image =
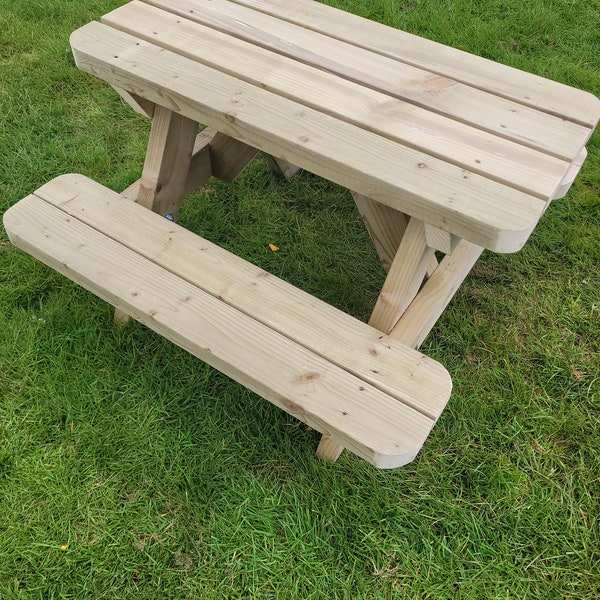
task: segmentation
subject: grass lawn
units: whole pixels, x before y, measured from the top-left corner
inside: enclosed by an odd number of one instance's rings
[[[554,202],[524,249],[515,255],[484,255],[422,349],[447,367],[455,383],[452,399],[418,458],[408,466],[391,472],[378,471],[346,451],[333,467],[313,458],[319,435],[135,322],[115,329],[109,306],[10,245],[4,231],[0,230],[0,599],[16,599],[488,599],[524,598],[590,600],[600,599],[600,277],[600,134],[589,141],[589,157],[567,198]],[[0,213],[53,176],[79,171],[119,191],[139,177],[150,124],[121,102],[113,90],[74,67],[68,41],[69,32],[124,2],[117,0],[0,0]],[[305,172],[288,182],[273,177],[264,162],[257,159],[233,185],[213,181],[184,205],[182,224],[356,316],[367,319],[384,275],[347,191]],[[597,0],[331,0],[337,7],[600,94],[600,5]]]

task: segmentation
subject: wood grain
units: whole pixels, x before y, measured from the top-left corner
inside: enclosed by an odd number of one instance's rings
[[[516,251],[524,244],[545,209],[545,202],[445,162],[299,104],[123,33],[97,23],[90,23],[71,35],[72,47],[79,67],[153,101],[159,100],[173,110],[212,127],[224,133],[401,211],[483,246],[501,252]]]
[[[503,98],[508,98],[525,106],[534,108],[592,129],[596,126],[600,117],[600,100],[590,93],[465,52],[352,14],[311,0],[232,0],[232,2],[327,35],[390,58],[466,84],[476,89],[484,90]]]

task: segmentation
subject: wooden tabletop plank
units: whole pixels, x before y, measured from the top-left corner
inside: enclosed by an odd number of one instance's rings
[[[369,130],[510,186],[546,200],[550,199],[568,170],[570,163],[464,124],[349,81],[186,19],[140,2],[131,2],[103,17],[103,23],[140,37],[248,82]]]
[[[37,190],[36,194],[66,213],[125,245],[135,252],[149,259],[266,325],[435,420],[440,416],[450,393],[451,383],[446,370],[438,363],[418,352],[390,339],[379,331],[183,228],[165,219],[156,219],[156,215],[133,202],[124,202],[118,193],[109,194],[104,187],[80,175],[68,174]],[[429,392],[426,396],[422,393],[426,386]]]
[[[590,93],[414,35],[311,0],[231,0],[236,4],[242,5],[354,44],[399,61],[451,78],[469,85],[538,109],[593,129],[600,119],[600,100]]]
[[[489,249],[500,252],[514,252],[524,244],[545,209],[545,203],[536,198],[387,139],[252,85],[100,23],[90,23],[72,34],[71,43],[78,67],[138,95],[212,127],[224,133],[376,200]]]
[[[382,92],[418,105],[427,109],[570,161],[577,155],[590,136],[590,129],[455,81],[446,76],[424,70],[316,32],[238,5],[227,0],[146,0],[149,4],[169,10],[175,14],[237,36],[252,43],[331,72]]]

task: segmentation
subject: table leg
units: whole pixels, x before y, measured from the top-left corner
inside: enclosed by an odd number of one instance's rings
[[[484,249],[465,240],[461,240],[453,252],[445,256],[438,267],[428,279],[389,334],[393,338],[398,340],[405,344],[416,348],[420,346],[431,330],[481,254]]]
[[[155,108],[146,157],[139,188],[138,203],[164,216],[169,215],[176,218],[184,197],[186,184],[198,127],[197,122],[157,105]]]
[[[427,243],[424,223],[411,217],[405,231],[370,319],[368,324],[385,333],[389,333],[396,324],[417,294],[426,276],[435,252]]]
[[[175,219],[184,197],[195,191],[213,176],[228,182],[233,181],[254,157],[258,151],[242,142],[209,128],[196,135],[198,124],[157,105],[153,112],[154,116],[142,178],[123,191],[122,195],[164,215],[169,214]],[[124,324],[130,319],[127,315],[117,309],[114,314],[116,324]],[[133,102],[138,99],[132,97],[128,101]]]
[[[431,269],[432,261],[436,261],[433,248],[428,247],[424,223],[413,218],[409,218],[398,212],[361,195],[353,193],[354,198],[370,233],[384,267],[389,262],[388,275],[368,324],[386,333],[390,332],[413,300]],[[338,458],[343,448],[324,434],[317,450],[317,456],[333,462]]]
[[[243,170],[256,154],[257,150],[245,144],[209,128],[205,128],[196,137],[186,183],[184,187],[184,196],[191,194],[203,185],[213,176],[228,182],[233,181]],[[141,178],[121,192],[121,196],[134,201],[138,198]]]
[[[211,160],[211,167],[213,176],[226,182],[232,182],[245,168],[255,156],[258,152],[258,150],[244,143],[219,132],[215,131],[209,145]]]
[[[142,205],[164,216],[169,215],[172,219],[176,218],[183,200],[198,129],[198,123],[156,104],[152,112],[153,117],[146,156],[141,178],[137,187],[137,202]],[[129,316],[116,308],[114,315],[115,323],[122,324],[128,322]],[[127,96],[123,98],[131,104],[136,99]]]
[[[294,176],[301,168],[285,160],[268,154],[264,153],[264,157],[271,171],[275,174],[279,176],[284,177],[288,179]]]
[[[375,246],[377,252],[384,269],[388,272],[406,229],[409,218],[401,212],[356,192],[351,192],[356,205]]]

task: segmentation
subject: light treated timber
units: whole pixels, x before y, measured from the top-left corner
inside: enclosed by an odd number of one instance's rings
[[[195,143],[183,193],[183,197],[192,193],[206,182],[212,175],[210,147],[215,161],[217,172],[227,181],[231,181],[237,176],[256,153],[256,151],[247,146],[213,130],[205,129],[196,136]],[[131,201],[136,201],[139,195],[141,178],[126,188],[120,195]],[[114,320],[117,325],[125,325],[129,320],[129,316],[119,309],[115,309]]]
[[[127,187],[127,188],[120,193],[121,196],[127,200],[135,202],[138,196],[139,192],[140,180],[138,179]]]
[[[465,169],[464,177],[477,173],[547,200],[568,169],[571,157],[560,159],[446,117],[329,73],[201,25],[157,9],[140,2],[131,2],[104,17],[103,22],[243,80],[280,94],[304,105],[430,154]],[[519,114],[519,135],[536,140],[536,133],[530,130],[535,122],[533,114],[527,121],[528,130],[524,130],[524,122]],[[479,116],[488,109],[489,101],[478,100],[482,108],[470,112]],[[413,77],[407,77],[406,85],[412,90],[419,89]],[[565,126],[564,122],[555,118],[554,131]],[[450,102],[451,107],[464,106],[463,99]],[[569,144],[563,139],[558,147],[562,153]],[[572,152],[577,152],[586,139],[582,138]],[[503,120],[501,131],[505,132],[507,118]],[[540,129],[547,136],[548,124]],[[488,123],[494,122],[492,117],[485,115]],[[253,31],[244,24],[243,31]],[[515,113],[505,110],[514,119]],[[285,48],[295,48],[286,42]],[[473,90],[467,90],[471,99]],[[201,13],[204,19],[207,11]]]
[[[210,166],[206,149],[198,148],[193,171],[190,171],[198,127],[198,123],[162,107],[153,105],[152,124],[144,166],[141,179],[125,189],[123,196],[128,197],[135,193],[135,202],[164,216],[168,215],[172,219],[176,219],[185,195],[190,192],[188,185],[198,186],[202,177],[206,175],[210,176]],[[114,313],[114,322],[118,325],[125,325],[129,320],[129,316],[122,310],[117,307]],[[130,95],[130,103],[139,104],[141,109],[145,101],[140,103],[137,95]],[[123,89],[122,97],[126,98],[128,93]]]
[[[219,132],[215,132],[213,137],[209,145],[212,169],[212,175],[226,182],[230,182],[240,175],[245,168],[257,154],[258,150],[248,145],[241,141]]]
[[[191,159],[186,182],[184,188],[184,196],[193,192],[207,181],[212,176],[212,171],[210,161],[209,144],[216,132],[213,130],[206,129],[197,135]],[[135,201],[138,197],[141,180],[137,180],[120,193],[122,196],[129,200]]]
[[[288,179],[294,176],[300,169],[300,168],[284,160],[268,154],[263,154],[264,157],[272,173],[278,176]]]
[[[182,194],[184,198],[188,195],[194,192],[208,181],[213,174],[212,169],[210,150],[210,145],[216,133],[216,131],[205,129],[197,134],[193,147],[192,154],[185,183]]]
[[[409,218],[400,212],[355,192],[351,192],[358,210],[373,242],[384,270],[388,272],[396,254],[407,225]],[[437,259],[433,255],[425,276],[430,276],[437,267]]]
[[[446,76],[420,69],[336,39],[327,31],[320,34],[309,28],[298,27],[284,21],[238,6],[227,0],[151,0],[151,4],[172,11],[184,26],[191,21],[199,22],[298,61],[312,65],[388,95],[405,100],[431,111],[448,116],[456,122],[463,122],[529,146],[537,147],[568,160],[585,144],[591,132],[590,128],[579,125],[455,81]],[[550,129],[560,141],[549,134]],[[134,3],[129,10],[137,10]],[[105,19],[112,19],[112,12]]]
[[[447,254],[451,254],[459,243],[460,239],[450,233],[436,227],[434,227],[428,224],[425,224],[425,234],[427,245],[437,251]]]
[[[123,89],[113,85],[113,89],[120,95],[121,99],[133,109],[137,113],[146,117],[152,118],[154,114],[155,104],[144,99]]]
[[[458,243],[452,254],[445,257],[436,269],[432,270],[431,274],[391,331],[389,336],[411,347],[418,348],[423,342],[432,329],[481,254],[482,248],[469,243],[463,240]],[[338,445],[326,436],[323,436],[316,454],[334,463],[343,450],[343,446]]]
[[[13,240],[18,246],[75,281],[101,298],[117,306],[163,336],[184,348],[316,429],[329,432],[360,456],[384,468],[400,466],[413,458],[432,425],[432,421],[416,411],[407,414],[407,407],[354,379],[343,371],[334,369],[325,361],[267,328],[261,328],[256,322],[209,295],[199,293],[195,287],[173,276],[160,267],[129,252],[89,228],[79,229],[74,221],[65,231],[65,221],[38,204],[30,196],[30,215],[18,214],[19,224],[9,223]],[[390,434],[390,414],[399,422],[410,420],[408,439],[397,440]],[[345,410],[341,410],[329,399],[343,393]],[[80,250],[82,240],[86,240],[84,253]],[[106,272],[96,268],[95,264],[102,264]],[[369,398],[370,402],[363,402],[362,397]]]
[[[424,280],[429,266],[434,255],[434,250],[427,245],[424,227],[422,222],[412,218],[409,222],[385,281],[369,322],[371,326],[385,333],[389,333],[398,321],[416,295]]]
[[[76,31],[70,38],[78,66],[83,70],[111,81],[152,101],[158,101],[183,114],[268,153],[278,155],[290,162],[337,183],[476,243],[499,252],[517,251],[525,242],[546,207],[543,201],[474,174],[468,176],[459,168],[283,98],[132,37],[97,23],[91,23]],[[168,91],[164,84],[168,73]]]
[[[339,457],[344,449],[344,447],[336,442],[330,437],[326,435],[323,435],[316,452],[317,457],[330,462],[335,462]]]
[[[392,468],[412,460],[425,439],[433,423],[430,418],[391,397],[212,296],[157,264],[148,260],[37,196],[30,196],[7,212],[4,219],[11,241],[186,349],[205,360],[365,459],[382,468]],[[448,384],[447,374],[430,361],[428,378],[439,376]],[[137,205],[118,201],[118,205],[130,210]],[[148,214],[161,228],[164,222],[155,215]]]
[[[395,60],[451,78],[471,86],[517,102],[572,121],[593,129],[600,119],[600,101],[594,95],[548,79],[541,77],[399,30],[380,24],[311,0],[232,0],[237,4],[249,7],[364,48]]]
[[[187,178],[185,183],[183,195],[186,196],[192,193],[207,182],[210,177],[214,176],[228,182],[233,181],[243,170],[256,154],[257,150],[212,129],[206,128],[197,135],[195,142]],[[127,199],[134,200],[138,197],[140,182],[142,180],[138,180],[120,193]]]
[[[388,272],[397,253],[401,241],[406,230],[409,219],[402,213],[355,192],[351,192],[356,205],[374,244],[385,271]],[[334,463],[343,451],[343,446],[338,445],[327,436],[323,436],[317,450],[317,456]],[[423,278],[427,279],[432,275],[438,266],[435,256],[430,252],[430,261]],[[373,325],[373,316],[370,324]]]
[[[194,145],[198,128],[197,122],[157,104],[154,114],[145,162],[140,183],[137,203],[164,216],[168,214],[176,218],[185,194],[185,188]]]
[[[46,201],[111,238],[122,240],[131,250],[150,260],[164,265],[179,277],[193,282],[207,292],[275,330],[282,332],[288,337],[358,376],[372,385],[399,398],[435,420],[446,404],[438,399],[443,396],[435,381],[426,382],[431,370],[430,359],[390,340],[380,332],[339,310],[165,219],[156,219],[153,214],[132,203],[123,202],[120,196],[80,175],[67,175],[57,179],[35,192]],[[431,392],[431,398],[421,398],[420,391],[425,384]],[[410,378],[402,377],[405,372],[411,372]],[[441,391],[448,382],[443,380]]]
[[[563,180],[553,195],[553,199],[558,199],[564,197],[569,190],[587,157],[587,152],[586,148],[583,148],[573,162]]]
[[[390,333],[390,337],[415,348],[421,345],[468,274],[482,252],[482,248],[465,241],[461,241],[452,254],[444,257],[439,266],[427,281],[414,300],[409,306]]]
[[[160,106],[155,106],[152,112],[153,118],[145,161],[141,179],[126,190],[127,195],[137,191],[136,202],[164,216],[169,215],[172,219],[176,218],[185,194],[185,190],[198,123]],[[122,325],[128,322],[129,318],[127,314],[117,307],[114,314],[115,324]],[[131,101],[137,104],[137,95],[130,95]],[[124,99],[128,93],[124,90]],[[122,88],[116,87],[117,91]]]
[[[409,219],[402,213],[355,192],[351,192],[352,196],[377,252],[385,271],[388,272],[406,228]]]

